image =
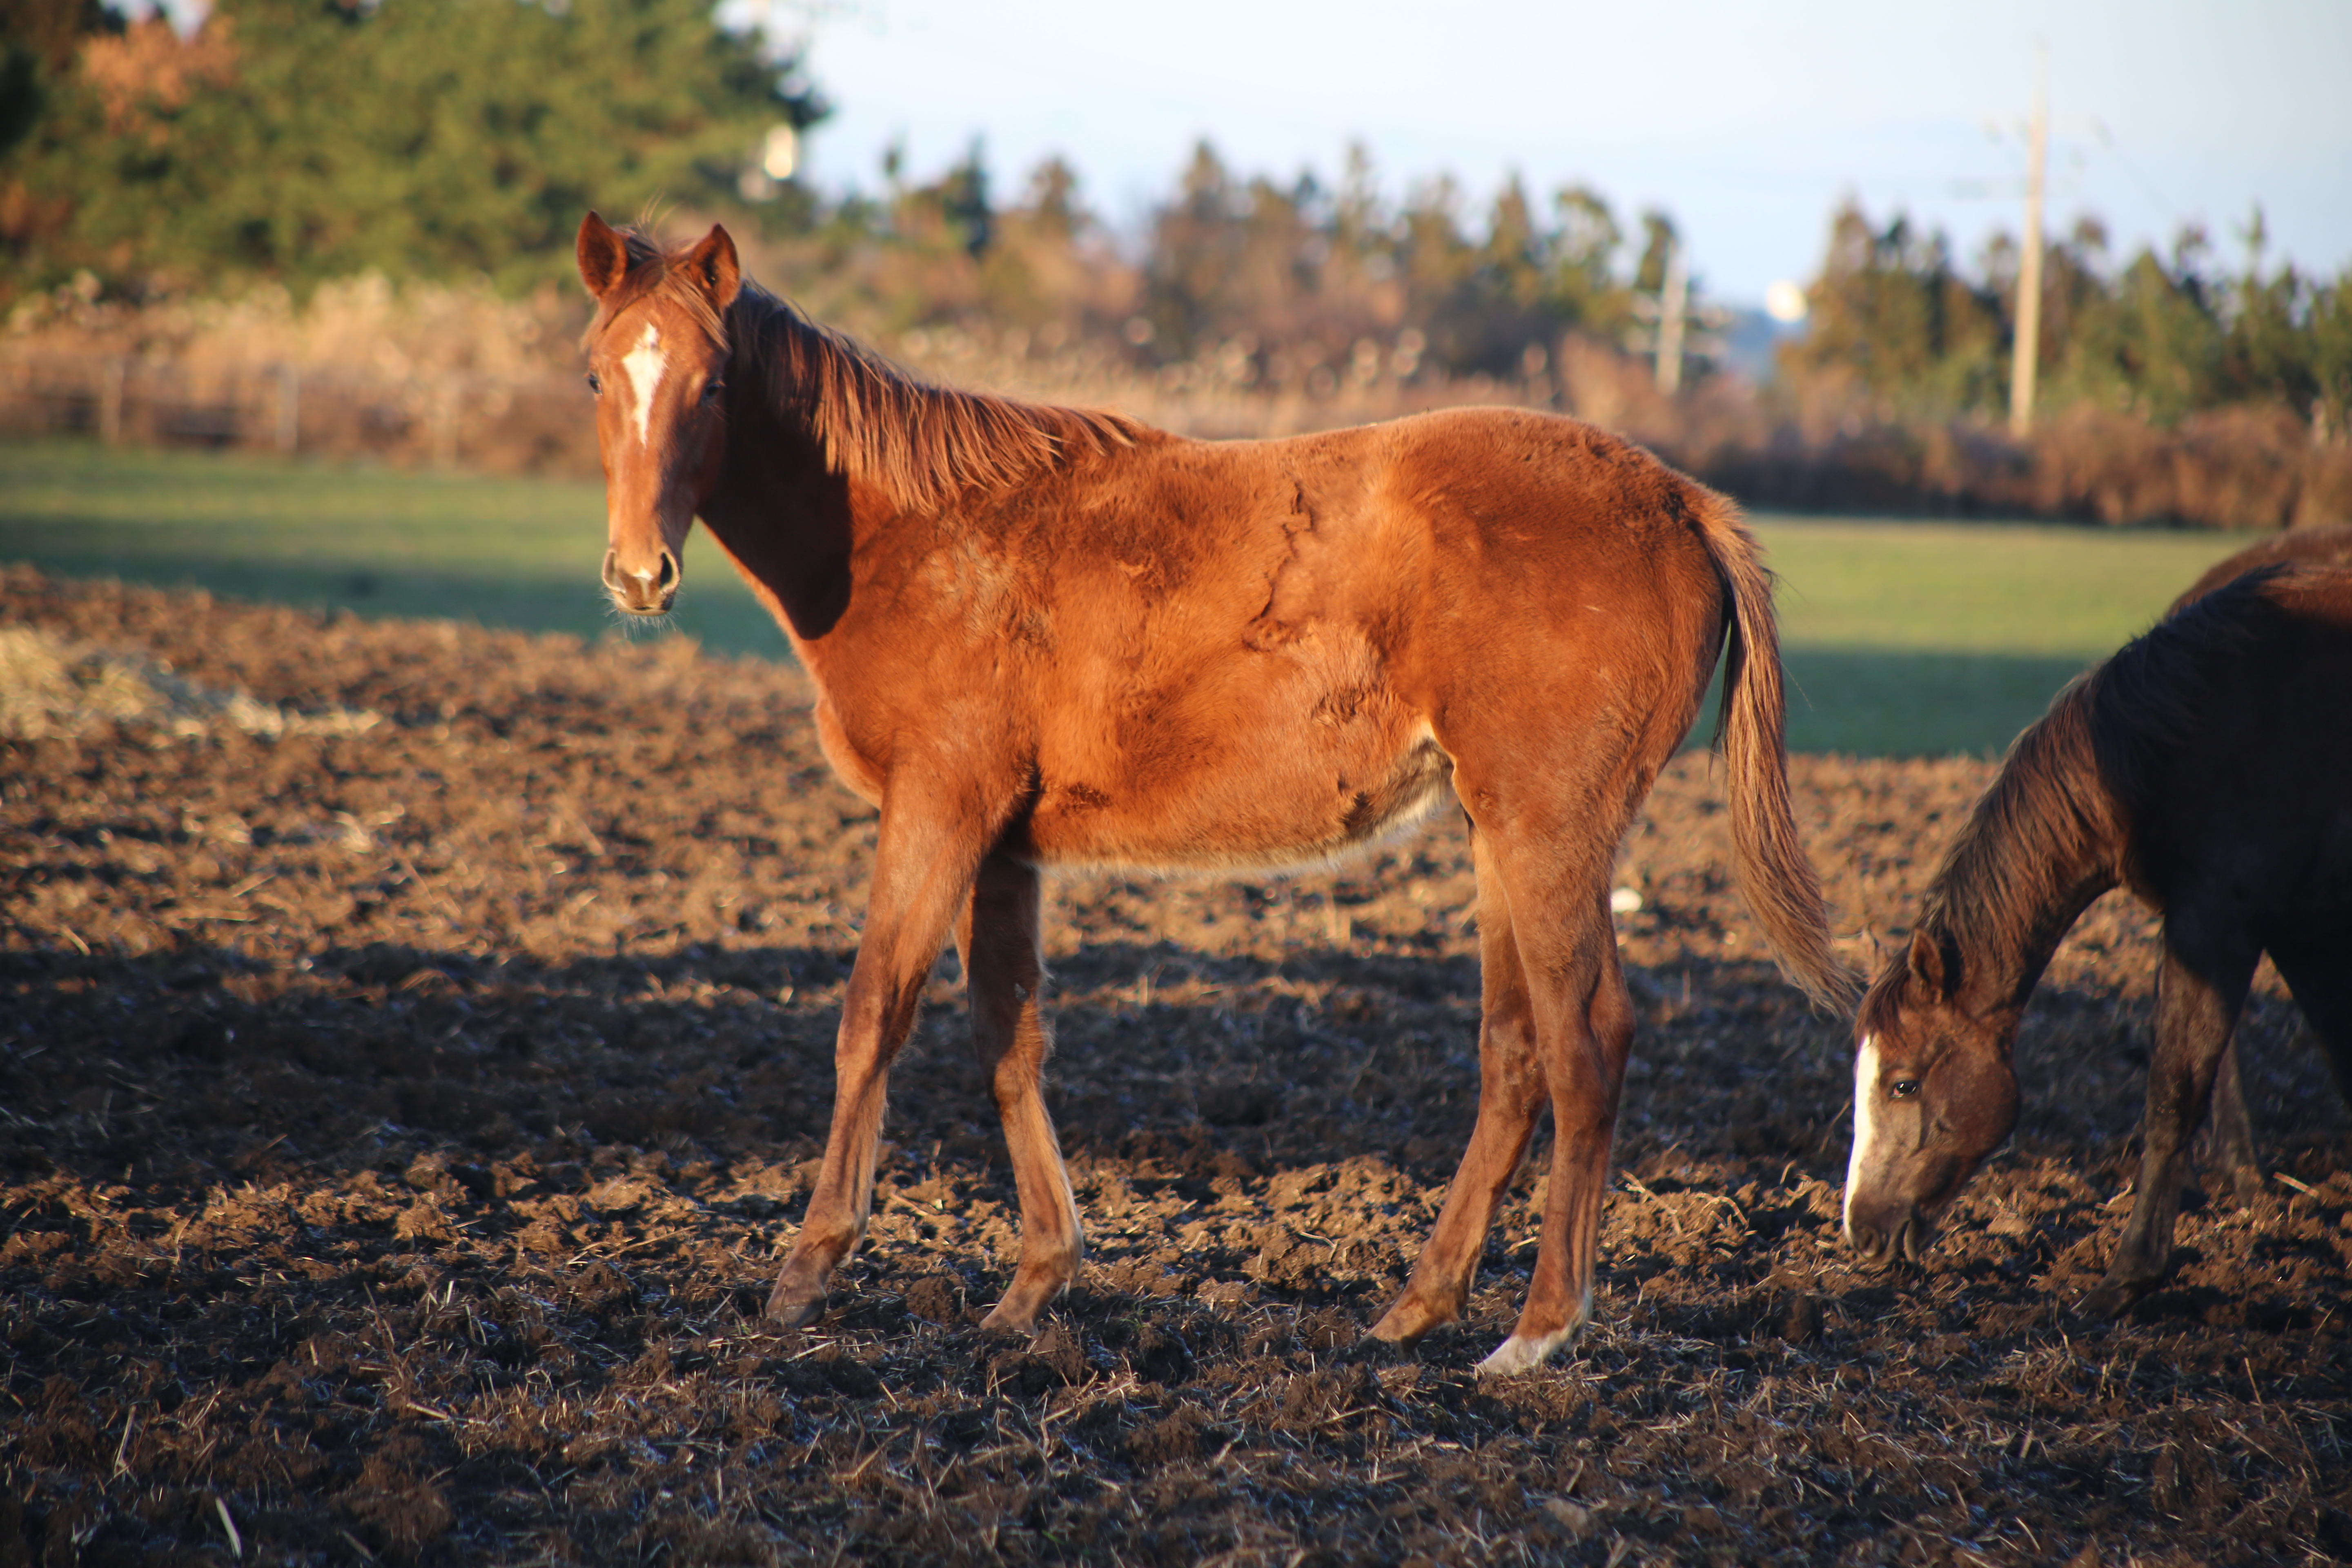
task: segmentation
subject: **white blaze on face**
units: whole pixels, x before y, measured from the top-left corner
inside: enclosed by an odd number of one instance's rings
[[[1879,1064],[1874,1037],[1864,1036],[1858,1049],[1855,1062],[1853,1104],[1854,1131],[1846,1180],[1843,1220],[1846,1232],[1851,1235],[1852,1214],[1857,1184],[1874,1151],[1878,1134],[1877,1099],[1874,1090]]]
[[[649,444],[649,428],[656,395],[666,370],[666,360],[660,350],[657,326],[648,321],[637,344],[621,362],[628,384],[630,401],[628,415],[634,421],[641,447]]]

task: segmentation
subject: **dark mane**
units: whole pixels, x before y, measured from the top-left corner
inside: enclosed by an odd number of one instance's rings
[[[2114,803],[2098,780],[2090,715],[2090,689],[2096,673],[2079,678],[2060,692],[2044,716],[2021,733],[2004,758],[2001,770],[1936,870],[1915,928],[1949,953],[1992,944],[1998,951],[2021,952],[2046,920],[2053,867],[2073,864],[2119,830]],[[1858,1022],[1864,1033],[1881,1032],[1894,1026],[1906,966],[1899,961],[1883,969],[1863,1001]]]
[[[887,494],[899,510],[934,510],[966,490],[1001,489],[1076,458],[1134,445],[1149,428],[1120,414],[1040,404],[934,385],[922,381],[863,345],[809,321],[787,303],[746,282],[730,313],[737,364],[761,375],[779,404],[791,406],[805,419],[835,468]]]
[[[1983,945],[2015,954],[2056,933],[2042,930],[2055,917],[2070,924],[2078,909],[2052,909],[2055,880],[2104,857],[2114,881],[2125,875],[2132,823],[2162,757],[2194,740],[2206,716],[2218,672],[2280,612],[2266,587],[2273,579],[2298,574],[2292,566],[2271,566],[2252,572],[2182,607],[2059,692],[2046,713],[2014,741],[1994,782],[1944,858],[1923,902],[1916,929],[1948,950]],[[1898,963],[1881,973],[1864,1001],[1859,1022],[1866,1033],[1893,1023],[1904,969]]]
[[[656,294],[687,310],[748,376],[761,378],[776,404],[805,420],[835,469],[882,491],[899,511],[937,510],[965,491],[998,489],[1074,458],[1134,445],[1150,428],[1121,414],[1039,404],[930,384],[843,334],[813,323],[789,304],[747,280],[723,319],[672,256],[635,230],[622,230],[629,273],[604,299],[587,333],[592,338],[626,308]]]

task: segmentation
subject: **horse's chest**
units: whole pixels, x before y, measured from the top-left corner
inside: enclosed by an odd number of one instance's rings
[[[885,777],[883,767],[856,745],[830,700],[818,701],[812,716],[822,752],[838,777],[854,793],[870,805],[878,805],[882,800]]]

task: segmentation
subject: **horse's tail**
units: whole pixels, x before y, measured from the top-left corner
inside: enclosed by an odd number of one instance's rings
[[[1731,596],[1717,742],[1727,765],[1728,797],[1739,884],[1746,900],[1759,921],[1783,972],[1819,1005],[1848,1012],[1861,991],[1861,979],[1833,952],[1820,883],[1798,835],[1787,776],[1783,679],[1771,595],[1771,580],[1734,502],[1707,491],[1696,515],[1706,548]]]

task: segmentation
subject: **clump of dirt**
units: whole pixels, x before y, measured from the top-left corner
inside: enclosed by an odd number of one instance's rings
[[[2119,899],[2097,906],[2052,966],[2020,1046],[2028,1117],[1917,1269],[1858,1271],[1835,1236],[1851,1060],[1843,1033],[1777,981],[1731,882],[1727,817],[1703,754],[1675,763],[1625,848],[1620,923],[1641,1012],[1591,1332],[1555,1367],[1487,1384],[1471,1375],[1520,1302],[1543,1186],[1540,1148],[1505,1206],[1467,1321],[1404,1356],[1360,1342],[1429,1226],[1475,1107],[1477,980],[1467,847],[1450,822],[1346,872],[1264,884],[1071,879],[1055,890],[1055,1107],[1090,1235],[1087,1271],[1034,1343],[1003,1344],[976,1327],[1013,1265],[1017,1205],[983,1085],[962,1047],[950,958],[898,1076],[871,1237],[813,1331],[772,1335],[757,1315],[810,1185],[830,1103],[832,1032],[861,907],[871,816],[826,775],[789,668],[645,647],[306,615],[0,574],[0,637],[55,655],[77,690],[169,673],[185,725],[78,700],[0,741],[0,1563],[211,1557],[408,1562],[809,1561],[2264,1562],[2352,1550],[2341,1435],[2352,1412],[2352,1184],[2342,1111],[2289,1003],[2266,980],[2245,1026],[2251,1097],[2276,1180],[2262,1200],[2185,1215],[2177,1279],[2121,1325],[2071,1315],[2120,1229],[2147,1047],[2151,923]],[[1859,958],[1895,938],[1987,764],[1800,760],[1802,820]],[[222,719],[235,697],[283,723]]]

